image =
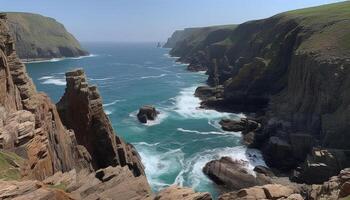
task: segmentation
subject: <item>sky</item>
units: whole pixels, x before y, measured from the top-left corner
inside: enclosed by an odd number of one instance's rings
[[[286,11],[301,8],[336,2],[341,0],[0,0],[1,6],[0,11],[6,11],[29,12],[36,13],[51,17],[64,24],[68,31],[72,33],[79,41],[88,42],[96,41],[117,42],[165,41],[176,30],[191,27],[199,27],[212,25],[233,24],[237,24],[256,19],[266,18],[275,14]]]

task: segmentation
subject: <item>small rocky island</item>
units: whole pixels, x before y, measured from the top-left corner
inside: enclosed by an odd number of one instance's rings
[[[148,120],[154,121],[158,115],[159,113],[154,106],[149,105],[145,105],[140,108],[138,113],[137,116],[138,120],[142,123],[147,123]]]

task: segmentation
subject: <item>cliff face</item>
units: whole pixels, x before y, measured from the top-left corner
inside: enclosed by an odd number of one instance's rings
[[[308,169],[321,169],[325,164],[324,171],[331,171],[332,176],[350,164],[347,162],[350,143],[344,139],[349,137],[349,121],[350,113],[348,109],[350,102],[348,92],[349,85],[350,49],[349,43],[350,29],[350,2],[345,2],[283,13],[264,20],[253,21],[241,24],[220,41],[216,40],[209,43],[204,43],[208,38],[202,41],[199,49],[188,48],[190,42],[184,40],[182,44],[178,43],[171,52],[176,56],[181,56],[180,60],[189,60],[191,65],[206,65],[209,85],[217,88],[219,93],[224,88],[222,94],[207,98],[203,101],[203,106],[234,111],[255,112],[263,125],[263,129],[255,134],[255,142],[251,145],[263,149],[265,159],[270,166],[286,170],[292,169],[307,159],[306,163],[302,165],[301,181],[309,181],[305,174],[311,173]],[[205,59],[190,59],[196,58],[196,54],[201,54]],[[317,182],[326,180],[330,175],[320,178]]]
[[[135,176],[144,175],[144,170],[139,155],[131,144],[127,144],[115,134],[108,118],[103,109],[102,100],[96,87],[97,86],[89,86],[85,74],[82,70],[71,71],[66,73],[67,87],[64,95],[57,105],[63,123],[68,129],[73,129],[78,142],[82,146],[86,147],[92,158],[93,167],[96,169],[119,165],[124,166],[126,165],[134,172]]]
[[[143,166],[136,150],[130,145],[123,142],[119,137],[114,134],[112,127],[102,108],[102,101],[96,87],[88,85],[83,71],[79,70],[67,73],[67,87],[66,92],[59,105],[60,114],[47,95],[36,91],[32,81],[28,76],[24,66],[17,56],[14,44],[8,29],[6,15],[0,15],[0,130],[0,176],[8,180],[16,180],[10,182],[2,181],[0,184],[3,189],[0,193],[0,199],[12,199],[16,197],[30,199],[99,199],[103,198],[116,199],[139,199],[151,196],[151,191],[144,173]],[[64,191],[55,189],[57,187],[63,187]],[[66,127],[73,129],[68,131]],[[62,116],[63,124],[60,115]]]
[[[24,176],[41,180],[53,174],[58,171],[67,171],[75,168],[88,167],[88,164],[83,156],[83,150],[72,144],[76,143],[74,134],[64,128],[62,124],[55,106],[45,94],[37,92],[32,80],[28,76],[24,66],[18,59],[14,46],[14,42],[9,34],[6,22],[6,16],[1,15],[0,24],[0,54],[1,58],[0,67],[1,86],[0,105],[1,114],[0,119],[0,142],[1,149],[15,152],[26,159],[26,168],[23,169]]]
[[[73,35],[68,32],[62,24],[53,19],[36,14],[28,13],[7,13],[9,26],[12,37],[15,38],[17,55],[22,59],[45,59],[67,57],[74,57],[87,55],[89,53],[83,49]]]

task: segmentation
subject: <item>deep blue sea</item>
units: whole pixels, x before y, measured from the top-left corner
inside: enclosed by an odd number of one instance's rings
[[[214,183],[207,178],[202,172],[203,166],[210,160],[224,156],[229,156],[235,159],[241,159],[249,161],[246,167],[251,171],[256,164],[262,164],[260,153],[253,150],[247,151],[240,143],[240,134],[222,131],[218,123],[221,118],[225,117],[238,118],[241,114],[220,113],[216,111],[198,109],[200,101],[193,95],[196,87],[205,84],[207,77],[204,73],[195,73],[186,71],[186,65],[175,62],[177,58],[172,58],[168,56],[169,49],[156,48],[156,43],[87,43],[83,45],[92,54],[91,56],[71,59],[55,60],[26,64],[27,70],[36,84],[38,90],[46,92],[56,103],[65,91],[65,80],[64,73],[75,68],[84,68],[91,84],[96,84],[103,98],[105,111],[108,115],[116,132],[128,142],[134,144],[141,156],[146,169],[146,173],[153,190],[157,191],[174,183],[193,188],[197,191],[209,191],[216,197],[218,190]],[[156,121],[142,126],[135,117],[140,106],[149,104],[155,106],[161,113]],[[257,154],[257,158],[250,155]]]

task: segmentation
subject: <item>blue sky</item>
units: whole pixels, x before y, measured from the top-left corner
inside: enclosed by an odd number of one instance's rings
[[[55,18],[60,22],[81,41],[121,41],[126,42],[149,41],[164,41],[171,35],[174,30],[181,29],[188,27],[193,27],[213,25],[241,23],[250,20],[264,18],[284,11],[335,2],[339,2],[339,0],[0,0],[1,6],[0,11],[16,11],[37,13]]]

